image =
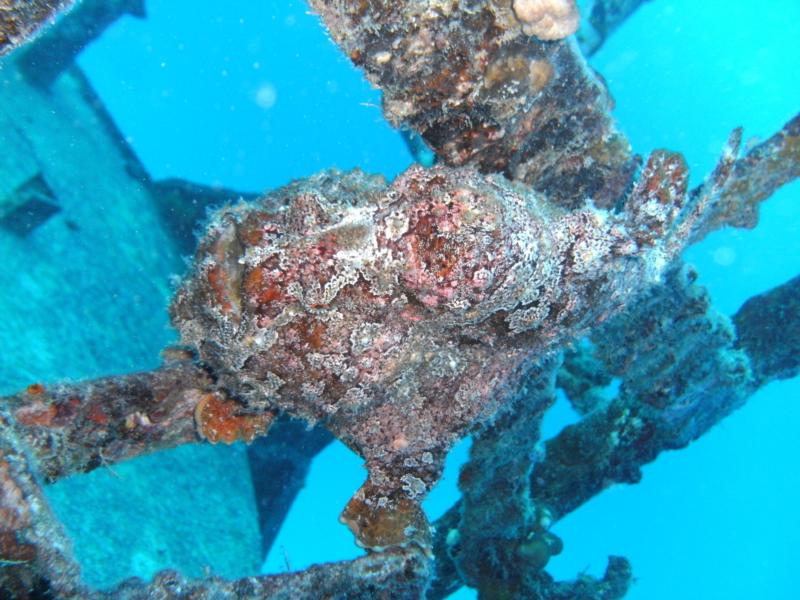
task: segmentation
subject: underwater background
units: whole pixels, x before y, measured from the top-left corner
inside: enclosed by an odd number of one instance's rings
[[[401,138],[382,118],[379,96],[334,45],[305,4],[297,0],[231,1],[147,0],[147,19],[121,18],[79,56],[78,63],[135,155],[154,180],[178,178],[244,193],[264,191],[327,168],[359,168],[393,177],[413,160]],[[800,436],[800,379],[763,387],[746,405],[684,451],[663,453],[636,486],[614,486],[553,527],[566,547],[547,567],[556,578],[571,579],[580,571],[600,575],[610,553],[629,557],[637,580],[628,597],[635,599],[796,598],[800,533]],[[63,210],[24,239],[0,231],[0,393],[10,393],[35,381],[71,380],[156,367],[160,348],[174,339],[165,310],[176,275],[182,275],[188,250],[172,247],[156,215],[135,200],[136,189],[123,189],[96,176],[112,162],[127,160],[83,147],[67,129],[31,142],[71,170],[63,176],[85,195],[58,194]],[[305,486],[262,565],[251,485],[241,446],[185,447],[60,482],[48,489],[56,510],[72,535],[89,583],[106,586],[128,575],[149,576],[156,570],[179,564],[188,556],[224,576],[280,572],[361,554],[337,515],[366,475],[357,456],[335,442],[316,458]],[[794,115],[800,105],[800,4],[795,0],[712,2],[656,0],[646,4],[617,30],[590,62],[604,76],[616,101],[615,118],[639,154],[665,147],[685,154],[697,185],[712,169],[732,127],[744,125],[746,138],[764,139]],[[762,208],[758,229],[717,231],[686,253],[721,313],[733,314],[746,299],[800,274],[800,183],[780,189]],[[425,504],[433,520],[457,499],[456,481],[469,441],[454,448],[444,479]],[[33,106],[1,72],[0,128],[7,127],[8,107]],[[547,415],[545,439],[576,418],[562,401]],[[78,128],[93,116],[66,106]],[[86,156],[83,170],[74,170],[80,154]],[[454,598],[475,597],[463,589]]]

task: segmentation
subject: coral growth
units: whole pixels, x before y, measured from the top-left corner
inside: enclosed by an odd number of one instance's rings
[[[633,579],[627,560],[612,556],[604,577],[557,583],[543,570],[562,545],[550,525],[614,481],[637,482],[641,466],[664,450],[687,445],[744,402],[760,384],[797,373],[796,355],[770,350],[781,315],[790,315],[796,333],[795,281],[748,304],[732,321],[718,314],[678,255],[684,247],[725,224],[753,226],[757,204],[799,173],[798,116],[766,142],[739,158],[741,131],[734,132],[714,173],[691,192],[686,164],[680,154],[654,151],[642,168],[609,116],[610,97],[572,42],[560,40],[578,25],[573,1],[454,2],[310,0],[344,51],[384,92],[384,110],[390,121],[416,131],[438,153],[438,166],[412,167],[390,183],[359,171],[322,173],[257,198],[224,207],[211,216],[189,272],[175,295],[170,311],[185,347],[167,351],[165,367],[150,372],[66,385],[33,385],[0,403],[0,585],[24,595],[93,598],[193,597],[248,598],[267,597],[438,598],[466,583],[488,598],[621,598]],[[303,572],[229,582],[214,578],[191,581],[165,571],[148,583],[133,579],[106,593],[85,589],[67,541],[44,499],[37,477],[50,481],[140,454],[196,440],[231,442],[264,435],[277,417],[274,435],[307,437],[286,416],[326,429],[364,458],[369,476],[341,514],[369,555],[351,562],[316,566]],[[468,433],[476,442],[458,483],[464,498],[431,529],[420,503],[440,477],[447,450]],[[538,428],[559,383],[583,417],[540,449]],[[328,440],[327,433],[294,456],[299,471]],[[604,400],[598,389],[614,377],[622,380],[617,396]],[[638,3],[622,3],[628,15]],[[769,328],[753,325],[766,316]]]
[[[251,443],[255,437],[266,433],[273,419],[273,415],[266,413],[251,415],[242,414],[241,407],[235,402],[229,399],[221,398],[218,392],[203,395],[194,407],[194,417],[199,436],[213,443],[222,442],[230,444],[239,440]]]
[[[580,21],[580,17],[574,0],[514,0],[512,6],[514,13],[523,25],[523,30],[526,34],[533,35],[542,40],[549,41],[564,39],[577,31]]]

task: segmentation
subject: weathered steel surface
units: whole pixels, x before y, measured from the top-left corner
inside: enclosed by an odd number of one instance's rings
[[[57,14],[73,4],[73,0],[0,0],[0,56],[6,54],[35,35],[38,30],[45,26],[48,22],[52,22]]]
[[[367,2],[339,2],[331,0],[313,0],[309,3],[320,13],[334,39],[357,66],[363,68],[368,78],[384,91],[384,114],[395,126],[405,125],[419,132],[445,165],[475,167],[486,173],[500,172],[546,195],[550,202],[575,209],[591,199],[598,206],[613,206],[629,185],[635,164],[626,138],[617,131],[609,114],[612,102],[604,85],[588,67],[573,40],[542,41],[525,33],[508,0],[483,2],[371,0]]]
[[[74,473],[84,472],[136,456],[198,439],[194,418],[196,406],[210,390],[210,377],[190,362],[142,374],[106,378],[77,384],[49,386],[34,384],[19,394],[3,399],[3,404],[11,416],[14,429],[34,453],[41,475],[51,482]]]

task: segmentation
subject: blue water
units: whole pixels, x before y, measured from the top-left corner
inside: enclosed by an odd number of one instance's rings
[[[230,0],[226,3],[192,0],[147,0],[148,19],[122,18],[78,59],[132,147],[154,178],[174,177],[246,191],[265,190],[329,167],[360,168],[393,176],[411,163],[405,145],[380,115],[379,96],[333,45],[303,2],[292,0]],[[566,548],[548,567],[557,578],[572,579],[579,571],[600,574],[610,553],[629,557],[638,580],[628,597],[636,600],[711,599],[788,599],[798,597],[800,546],[800,436],[800,379],[763,388],[741,409],[688,449],[667,454],[645,468],[642,484],[610,489],[555,526]],[[615,117],[640,154],[663,146],[686,154],[696,183],[712,169],[730,129],[743,124],[746,137],[766,138],[800,109],[800,4],[795,0],[715,2],[660,0],[647,4],[616,33],[591,63],[604,75],[617,102]],[[800,184],[783,188],[763,206],[761,225],[754,231],[728,230],[716,233],[687,252],[686,259],[696,265],[719,310],[730,315],[748,298],[800,274]],[[365,477],[358,458],[336,443],[316,459],[306,489],[301,493],[264,565],[265,573],[360,555],[349,532],[336,521],[340,509]],[[445,478],[425,505],[434,519],[455,501],[457,468],[466,455],[468,440],[454,449]],[[551,435],[573,417],[566,406],[558,406],[545,424]],[[453,597],[475,597],[464,589]]]

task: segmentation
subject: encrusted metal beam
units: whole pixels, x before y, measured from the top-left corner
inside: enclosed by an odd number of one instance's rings
[[[63,529],[48,505],[37,476],[37,465],[25,444],[20,441],[13,431],[13,421],[6,406],[0,404],[0,597],[18,600],[35,600],[39,598],[62,598],[66,600],[84,598],[87,591],[80,583],[80,570],[72,554],[70,543]]]
[[[81,0],[52,27],[47,30],[26,49],[22,53],[18,60],[21,71],[31,83],[46,89],[66,70],[71,66],[78,55],[84,48],[96,39],[117,19],[126,14],[141,18],[145,17],[145,0]]]
[[[9,416],[9,426],[35,457],[38,469],[47,482],[51,482],[74,473],[85,472],[142,454],[198,440],[195,413],[200,402],[212,392],[211,381],[207,373],[189,361],[146,373],[100,379],[74,384],[49,385],[33,384],[18,394],[2,399],[2,406]]]
[[[0,56],[6,54],[32,37],[44,26],[55,19],[56,15],[73,4],[74,0],[0,0]]]
[[[189,580],[174,571],[162,571],[150,582],[132,579],[105,593],[97,592],[89,596],[90,600],[150,600],[154,598],[168,598],[172,600],[193,600],[199,598],[232,599],[238,600],[344,598],[351,600],[374,600],[380,598],[403,600],[417,600],[422,597],[427,584],[430,565],[429,557],[416,546],[372,554],[351,561],[316,565],[301,572],[269,576],[251,577],[233,581],[212,577],[201,580]]]
[[[629,186],[636,164],[626,138],[616,130],[609,113],[612,102],[604,85],[588,67],[574,41],[565,39],[577,26],[570,0],[538,3],[514,0],[420,2],[416,0],[371,0],[364,2],[340,2],[336,0],[309,0],[322,17],[336,42],[373,83],[384,91],[384,114],[394,126],[407,126],[420,133],[444,165],[474,167],[485,173],[502,173],[546,195],[552,203],[571,208],[581,207],[589,198],[598,206],[613,206]],[[543,32],[540,23],[553,25]]]

